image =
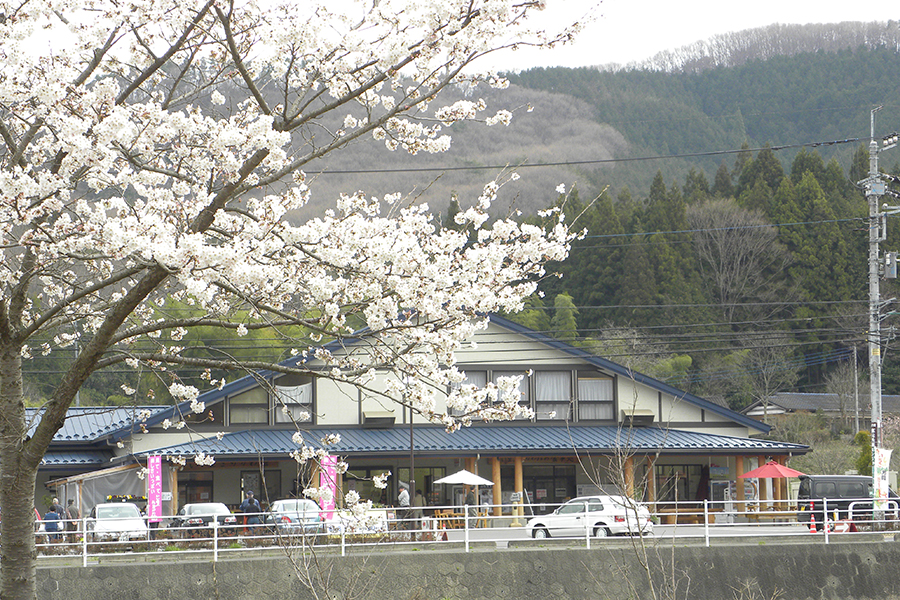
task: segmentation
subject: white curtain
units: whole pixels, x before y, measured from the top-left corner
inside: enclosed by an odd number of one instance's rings
[[[312,395],[313,387],[311,382],[294,386],[275,386],[276,395],[278,400],[275,407],[275,419],[276,423],[303,421],[311,421],[312,407]]]
[[[567,371],[537,371],[535,375],[535,403],[536,419],[541,420],[553,419],[560,420],[565,420],[569,418],[569,409],[571,401],[571,373]]]
[[[613,380],[609,378],[579,378],[578,383],[579,415],[579,420],[613,420]]]

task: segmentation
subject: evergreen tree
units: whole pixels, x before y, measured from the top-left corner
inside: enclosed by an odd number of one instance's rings
[[[443,225],[448,229],[457,231],[461,231],[462,226],[456,223],[455,218],[460,211],[460,207],[457,193],[452,193],[445,217],[443,219]]]
[[[719,198],[729,198],[733,196],[734,190],[732,179],[724,162],[722,162],[717,170],[712,190],[712,194]]]
[[[738,200],[740,206],[749,211],[758,211],[764,214],[771,216],[771,207],[773,199],[773,192],[763,177],[758,177],[753,187],[741,194]]]
[[[820,155],[816,151],[811,152],[804,148],[795,156],[791,166],[791,180],[795,185],[799,183],[805,173],[810,172],[821,185],[825,178],[825,165]]]
[[[650,324],[654,322],[653,318],[654,312],[653,305],[657,305],[658,291],[655,271],[650,265],[647,237],[642,231],[639,219],[636,224],[636,230],[625,249],[622,264],[622,273],[621,284],[618,289],[615,303],[619,308],[616,313],[616,321],[625,324],[635,323],[642,324]]]
[[[545,307],[544,300],[537,294],[533,294],[524,300],[525,308],[518,313],[507,315],[507,318],[517,323],[534,331],[543,332],[547,332],[551,327],[549,314]]]
[[[857,149],[852,158],[848,176],[851,183],[855,184],[868,177],[869,167],[869,152],[866,144],[860,144]]]
[[[702,170],[699,171],[692,167],[686,177],[683,193],[686,204],[696,204],[704,201],[709,197],[710,193],[709,184],[705,174]]]
[[[777,189],[784,175],[783,167],[769,145],[760,150],[755,158],[747,164],[741,172],[739,177],[738,192],[739,195],[756,184],[759,178],[763,179],[770,189]]]
[[[551,335],[557,339],[564,341],[570,344],[575,344],[578,338],[577,325],[578,310],[575,305],[572,296],[566,293],[562,293],[557,295],[554,301],[553,315],[551,319]]]

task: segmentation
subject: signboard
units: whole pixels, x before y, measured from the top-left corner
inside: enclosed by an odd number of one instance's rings
[[[152,455],[148,457],[148,474],[147,485],[148,491],[147,495],[148,499],[147,512],[149,523],[160,523],[162,515],[162,478],[161,455]]]
[[[337,464],[338,460],[337,456],[331,455],[326,455],[321,459],[320,466],[320,488],[329,490],[331,493],[322,497],[321,503],[323,511],[323,516],[326,520],[332,518],[335,507],[335,496],[337,492]]]
[[[886,503],[889,496],[889,483],[888,479],[891,453],[891,449],[876,447],[874,450],[874,459],[873,470],[875,489],[875,509],[878,511],[884,511],[886,507]]]
[[[729,468],[727,467],[711,466],[709,469],[709,475],[711,480],[729,480]]]

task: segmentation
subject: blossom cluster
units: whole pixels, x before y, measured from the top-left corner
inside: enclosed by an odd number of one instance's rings
[[[501,47],[524,43],[547,47],[568,40],[571,29],[549,34],[527,17],[544,3],[514,0],[434,0],[334,1],[209,3],[180,0],[122,3],[111,0],[36,0],[0,8],[0,97],[3,152],[0,173],[0,274],[3,356],[21,358],[78,346],[92,351],[75,353],[60,400],[68,402],[93,369],[119,364],[165,373],[171,396],[198,414],[205,411],[198,389],[168,377],[173,369],[190,361],[183,345],[192,326],[221,326],[241,337],[272,322],[291,322],[316,340],[367,339],[366,351],[316,349],[308,356],[327,368],[318,375],[364,387],[380,369],[395,372],[384,395],[451,429],[477,419],[512,418],[520,414],[516,382],[499,382],[481,390],[459,385],[450,396],[450,407],[468,416],[461,422],[438,411],[435,392],[457,381],[456,354],[494,311],[520,311],[550,262],[565,259],[572,237],[561,215],[549,229],[489,215],[500,189],[518,176],[497,176],[457,219],[453,230],[441,226],[426,204],[400,203],[403,191],[375,196],[363,190],[343,195],[332,210],[301,224],[293,218],[315,193],[315,183],[302,169],[364,135],[383,139],[387,147],[413,153],[446,151],[451,143],[444,124],[477,119],[488,107],[480,100],[431,107],[444,88],[461,83],[506,86],[497,74],[472,71],[473,61]],[[325,451],[297,442],[296,461],[322,460]],[[169,298],[196,311],[191,320],[169,309]],[[512,113],[500,109],[485,124],[509,124]],[[220,389],[226,382],[207,373],[205,383]],[[186,420],[166,421],[162,427],[185,428]],[[196,464],[210,464],[212,457],[200,454]]]

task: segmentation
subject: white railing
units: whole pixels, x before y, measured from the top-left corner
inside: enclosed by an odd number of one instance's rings
[[[85,566],[104,557],[161,553],[206,555],[215,562],[224,555],[271,550],[347,552],[374,546],[394,546],[456,544],[469,553],[473,545],[522,546],[549,542],[545,538],[536,538],[528,520],[553,512],[555,504],[481,506],[424,507],[422,517],[393,508],[371,510],[358,517],[346,511],[336,511],[327,519],[305,529],[287,530],[287,524],[262,523],[257,525],[244,524],[244,514],[239,514],[237,525],[223,525],[214,520],[206,526],[174,526],[170,516],[141,529],[116,532],[112,526],[101,536],[92,518],[59,522],[61,532],[46,532],[44,522],[36,538],[39,557],[80,556]],[[799,535],[828,544],[849,536],[878,534],[875,539],[900,528],[900,507],[894,498],[881,507],[872,508],[873,499],[816,501],[813,522],[798,520],[810,511],[799,511],[794,501],[662,502],[649,505],[652,523],[645,528],[646,516],[639,518],[634,506],[620,515],[619,528],[623,522],[635,533],[631,538],[660,544],[667,540],[691,540],[708,545],[731,538],[774,538]],[[579,527],[565,531],[549,526],[549,538],[584,544],[587,548],[610,541],[597,537],[616,528],[597,527],[596,519],[581,519]],[[73,522],[78,525],[76,531],[65,531],[65,525]],[[265,513],[258,515],[265,522]]]

